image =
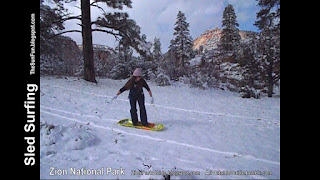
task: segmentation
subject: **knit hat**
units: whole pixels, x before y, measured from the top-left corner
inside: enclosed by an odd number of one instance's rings
[[[134,72],[133,71],[133,76],[142,76],[142,73],[141,68],[136,68]]]

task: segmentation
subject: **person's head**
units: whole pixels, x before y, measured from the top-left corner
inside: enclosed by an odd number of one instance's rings
[[[139,81],[141,79],[142,75],[142,73],[141,68],[136,68],[134,72],[133,71],[133,76],[134,76],[136,81]]]

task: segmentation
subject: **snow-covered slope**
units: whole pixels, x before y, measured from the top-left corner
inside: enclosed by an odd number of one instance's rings
[[[130,117],[130,106],[127,98],[128,92],[121,94],[117,100],[108,103],[126,81],[122,80],[98,79],[99,84],[92,84],[78,78],[41,77],[41,108],[41,117],[40,178],[77,178],[98,179],[113,178],[144,178],[163,179],[163,175],[150,175],[140,172],[169,173],[189,172],[194,174],[190,176],[185,176],[181,174],[172,175],[171,179],[220,178],[280,178],[280,98],[245,99],[238,97],[237,93],[219,90],[201,90],[179,85],[160,87],[149,82],[155,101],[154,105],[149,104],[150,99],[146,92],[146,105],[149,122],[157,122],[166,125],[166,130],[159,132],[153,132],[120,126],[116,124],[118,120]],[[221,173],[252,173],[245,175],[225,175]],[[112,172],[119,173],[112,176]]]

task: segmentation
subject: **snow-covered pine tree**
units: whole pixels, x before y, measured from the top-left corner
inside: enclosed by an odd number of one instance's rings
[[[117,45],[115,49],[117,53],[117,58],[115,61],[115,67],[114,65],[109,74],[109,76],[113,79],[124,79],[130,77],[131,71],[131,66],[133,59],[133,52],[129,45],[127,40],[126,38],[122,38],[119,42],[118,47]]]
[[[170,50],[174,50],[176,57],[175,67],[178,68],[182,68],[187,64],[193,53],[193,48],[192,50],[193,45],[193,41],[188,28],[189,28],[189,23],[186,22],[186,19],[185,14],[180,11],[179,12],[177,16],[177,22],[176,20],[174,31],[175,29],[174,35],[173,33],[174,37],[171,41],[169,48]]]
[[[61,20],[62,19],[64,18],[63,13],[64,9],[63,8],[59,9],[54,9],[47,5],[43,5],[43,0],[41,0],[40,3],[40,45],[41,43],[40,49],[40,53],[49,53],[55,49],[53,48],[51,44],[53,40],[52,39],[51,37],[53,36],[55,31],[60,31],[65,29]],[[54,1],[55,4],[57,7],[59,2]]]
[[[119,59],[119,63],[125,63],[131,60],[133,53],[133,52],[130,47],[126,39],[124,38],[122,38],[119,43],[120,44],[116,47],[116,51],[118,51]]]
[[[153,46],[152,57],[150,60],[153,60],[149,62],[146,62],[147,70],[148,68],[148,73],[151,79],[155,79],[158,72],[157,72],[160,67],[163,62],[161,62],[162,56],[161,45],[160,38],[155,37],[154,40]]]
[[[160,61],[162,54],[161,49],[161,45],[160,38],[155,37],[153,47],[154,45],[153,50],[153,54],[152,52],[153,56],[153,60],[157,61],[158,62]]]
[[[240,91],[241,97],[245,98],[249,98],[253,97],[256,98],[260,98],[260,91],[256,89],[262,89],[261,82],[261,65],[257,58],[259,55],[257,52],[257,37],[254,37],[248,41],[244,42],[241,43],[239,52],[238,53],[239,63],[241,67],[242,83],[240,83]]]
[[[219,45],[221,50],[224,54],[229,56],[234,54],[238,47],[239,47],[241,38],[239,34],[239,29],[237,28],[239,25],[236,19],[237,17],[234,10],[233,6],[230,4],[228,4],[223,13],[222,28],[223,26],[221,40]]]
[[[257,20],[254,24],[261,30],[260,35],[260,41],[258,47],[258,51],[259,49],[261,55],[260,60],[262,64],[264,72],[267,88],[268,86],[268,97],[272,97],[274,84],[280,80],[280,0],[260,0],[258,5],[262,8],[257,14]]]
[[[139,53],[143,56],[142,58],[148,61],[151,61],[152,59],[152,55],[151,51],[152,43],[147,41],[147,37],[146,34],[144,34],[141,36],[141,40],[138,40],[138,42],[134,42],[133,40],[133,43],[138,43],[138,52],[141,52],[142,50],[142,53]]]

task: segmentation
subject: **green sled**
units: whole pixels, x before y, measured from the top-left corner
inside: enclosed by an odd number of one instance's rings
[[[139,121],[137,126],[133,126],[131,119],[123,119],[119,121],[118,124],[122,126],[135,128],[140,129],[148,130],[153,131],[160,131],[164,129],[165,127],[164,125],[156,123],[149,123],[148,127],[142,126],[141,121],[140,123]]]

